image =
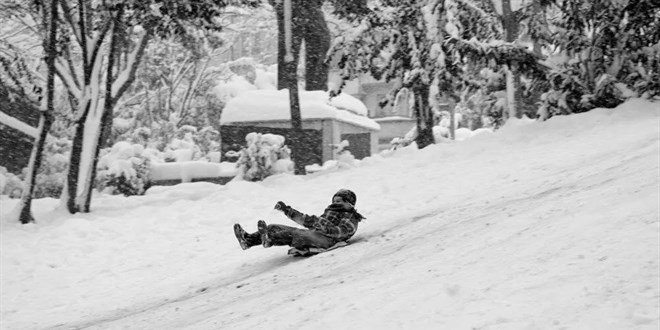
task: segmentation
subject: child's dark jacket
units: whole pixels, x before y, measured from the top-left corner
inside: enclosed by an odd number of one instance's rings
[[[354,235],[358,227],[358,223],[365,218],[352,207],[345,207],[339,204],[330,204],[321,216],[317,216],[304,214],[290,207],[284,210],[284,214],[292,220],[311,230],[313,230],[333,239],[337,242],[347,240]]]

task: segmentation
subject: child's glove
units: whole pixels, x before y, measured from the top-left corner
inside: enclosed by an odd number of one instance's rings
[[[284,203],[285,202],[279,201],[278,201],[275,206],[275,210],[281,211],[286,213],[286,212],[291,208]]]

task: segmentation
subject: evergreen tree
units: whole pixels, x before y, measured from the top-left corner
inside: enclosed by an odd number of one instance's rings
[[[500,23],[494,19],[492,6],[486,6],[469,1],[447,0],[428,0],[424,1],[402,0],[374,1],[372,10],[358,17],[360,24],[353,35],[339,37],[331,49],[333,58],[339,58],[339,65],[344,79],[352,79],[362,73],[370,73],[374,78],[397,81],[398,85],[393,94],[403,89],[411,91],[414,98],[414,110],[417,120],[417,146],[423,148],[434,142],[432,128],[435,124],[431,105],[441,99],[454,103],[460,99],[459,94],[472,84],[468,74],[471,67],[481,67],[509,65],[524,73],[543,75],[543,68],[538,63],[538,57],[523,47],[501,41],[502,29]],[[475,22],[474,17],[482,18]]]
[[[559,114],[565,114],[588,111],[596,107],[614,107],[631,97],[652,97],[660,95],[660,2],[649,0],[573,0],[558,2],[555,8],[559,13],[551,21],[553,32],[550,42],[556,51],[553,55],[556,64],[549,76],[550,91],[544,95],[544,101],[540,110],[543,119]]]

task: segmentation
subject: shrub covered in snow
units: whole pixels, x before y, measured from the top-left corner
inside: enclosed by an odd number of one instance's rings
[[[35,198],[50,197],[56,198],[60,196],[63,189],[67,173],[69,161],[69,155],[72,145],[71,141],[66,138],[49,139],[44,149],[44,156],[42,160],[42,164],[37,175],[34,194]]]
[[[289,148],[284,144],[285,140],[283,136],[272,134],[263,134],[252,132],[246,136],[247,147],[242,149],[239,153],[239,158],[237,163],[238,169],[237,179],[253,181],[259,181],[271,175],[281,173],[293,173],[293,163],[290,158],[291,152]]]
[[[69,162],[69,154],[71,147],[71,141],[65,138],[49,138],[44,147],[41,167],[38,169],[34,187],[33,196],[37,198],[51,197],[56,198],[60,196],[63,189]],[[20,198],[24,187],[23,182],[28,168],[24,168],[22,174],[18,176],[8,172],[2,167],[0,167],[0,194],[8,196],[12,198]]]
[[[337,144],[333,145],[335,152],[335,159],[330,160],[326,161],[323,165],[315,164],[309,165],[305,168],[308,174],[312,173],[330,171],[341,169],[349,168],[353,168],[359,166],[361,162],[361,160],[356,159],[352,153],[347,149],[350,145],[350,142],[348,140],[344,140]]]
[[[441,122],[440,124],[433,127],[433,132],[435,143],[458,141],[466,140],[483,133],[492,133],[495,128],[480,128],[475,130],[471,130],[465,127],[457,128],[455,131],[455,136],[453,140],[450,137],[449,129]],[[390,143],[391,147],[389,151],[395,150],[409,146],[413,144],[417,133],[416,127],[414,127],[403,137],[394,138]],[[531,120],[526,117],[527,120]]]
[[[339,167],[356,167],[359,162],[359,160],[355,158],[353,154],[348,149],[350,146],[350,142],[347,140],[342,140],[340,143],[334,146],[336,150],[336,157]]]
[[[141,145],[124,142],[118,142],[111,148],[102,150],[100,159],[98,164],[97,183],[97,190],[104,191],[114,194],[124,194],[125,196],[138,195],[143,195],[149,184],[148,180],[150,165],[152,155]]]
[[[166,161],[176,161],[176,162],[197,160],[201,158],[201,151],[195,140],[197,133],[197,128],[189,125],[184,125],[177,130],[176,135],[165,148]]]
[[[200,130],[198,134],[194,138],[195,142],[203,158],[210,161],[215,162],[219,162],[220,141],[220,135],[219,131],[210,126],[206,126]],[[218,157],[213,155],[218,154]]]
[[[391,150],[395,150],[401,148],[406,147],[410,145],[414,142],[415,138],[417,135],[417,127],[415,126],[407,133],[406,133],[404,137],[399,137],[393,138],[391,142],[390,141],[391,149]]]
[[[22,179],[12,173],[7,171],[5,167],[0,166],[0,195],[5,195],[11,198],[20,198],[23,188],[23,183]]]

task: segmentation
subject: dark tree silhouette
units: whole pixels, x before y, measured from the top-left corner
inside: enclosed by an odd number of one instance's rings
[[[285,32],[287,21],[285,14],[285,2],[281,0],[270,0],[276,12],[278,28],[278,89],[288,88],[290,93],[290,105],[291,111],[292,133],[289,137],[296,174],[304,174],[304,164],[301,158],[302,146],[306,143],[302,129],[302,121],[298,95],[298,83],[297,70],[303,41],[305,45],[305,90],[327,90],[328,66],[325,59],[330,46],[330,33],[322,10],[323,0],[291,0],[291,19],[290,54],[287,54],[287,37]],[[366,0],[351,1],[347,0],[331,0],[335,8],[335,14],[341,17],[346,17],[363,13],[366,9]],[[292,55],[292,58],[286,59],[287,55]]]

